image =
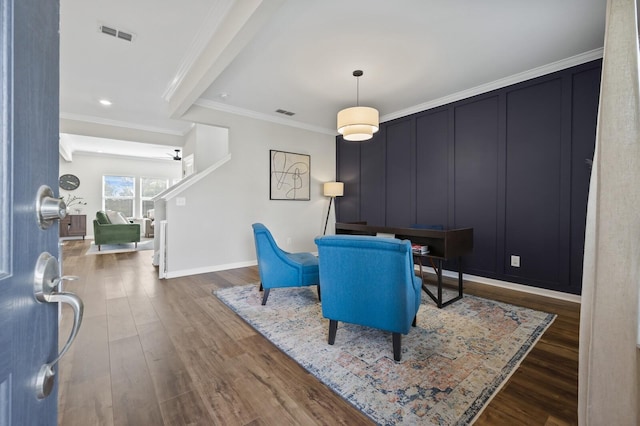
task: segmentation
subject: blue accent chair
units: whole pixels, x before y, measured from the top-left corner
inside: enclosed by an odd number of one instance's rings
[[[320,298],[318,258],[310,253],[289,253],[279,248],[268,229],[262,223],[253,223],[253,228],[258,267],[261,281],[260,291],[264,290],[262,305],[266,303],[271,288],[318,285],[318,297]]]
[[[322,315],[330,320],[328,344],[334,345],[338,321],[356,324],[392,332],[394,361],[401,361],[401,334],[408,334],[411,325],[416,326],[416,317],[421,301],[421,279],[415,275],[410,241],[369,236],[341,235],[318,237],[315,240],[319,250],[319,267],[322,292]]]

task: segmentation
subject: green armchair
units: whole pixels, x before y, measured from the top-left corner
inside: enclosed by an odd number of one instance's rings
[[[112,216],[111,220],[108,214],[103,211],[97,211],[96,217],[93,221],[94,233],[94,243],[98,246],[98,250],[102,249],[100,245],[107,244],[135,243],[136,248],[139,241],[140,243],[140,225],[128,222],[120,213],[112,212],[107,212]]]

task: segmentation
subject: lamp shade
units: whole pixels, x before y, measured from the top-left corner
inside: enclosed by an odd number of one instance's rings
[[[342,182],[325,182],[324,185],[323,190],[324,196],[336,197],[337,196],[343,196],[344,190],[344,183]]]
[[[337,117],[337,127],[338,133],[342,134],[345,140],[352,141],[362,141],[371,139],[373,134],[379,130],[379,113],[375,108],[367,107],[357,106],[344,109],[338,112]]]

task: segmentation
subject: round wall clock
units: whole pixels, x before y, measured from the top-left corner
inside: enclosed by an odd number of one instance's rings
[[[80,181],[78,177],[72,174],[63,174],[59,179],[59,186],[63,189],[69,191],[74,190],[79,187],[80,183]]]

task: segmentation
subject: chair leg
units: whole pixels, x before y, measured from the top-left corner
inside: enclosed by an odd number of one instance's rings
[[[263,291],[263,286],[262,282],[258,283],[260,284],[259,287],[259,291]]]
[[[329,333],[328,342],[329,346],[334,344],[337,330],[338,321],[334,320],[330,320],[329,327]]]
[[[98,245],[98,251],[101,251],[101,245]]]
[[[137,248],[137,242],[133,243],[136,245],[133,247]]]
[[[317,286],[317,292],[319,301],[321,301],[321,288],[319,284]]]
[[[396,361],[400,361],[401,359],[401,336],[403,336],[399,333],[392,333],[393,347],[393,352],[394,360]]]
[[[264,292],[262,301],[262,305],[265,305],[267,301],[268,296],[269,296],[270,289],[264,289]]]
[[[417,315],[415,316],[414,317],[412,324],[413,327],[416,327],[417,323]]]

